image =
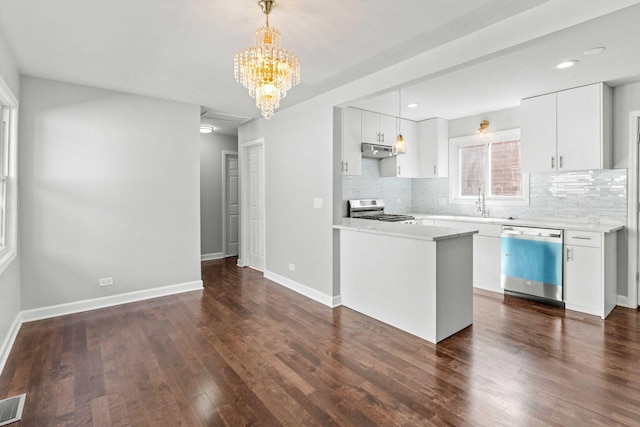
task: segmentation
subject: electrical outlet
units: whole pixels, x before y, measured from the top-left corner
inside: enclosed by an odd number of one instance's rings
[[[322,198],[314,198],[313,201],[313,207],[316,208],[322,208],[323,204],[323,202]]]
[[[109,278],[101,278],[99,281],[99,286],[101,287],[110,286],[114,284],[113,278],[111,277],[107,277]]]
[[[439,201],[439,205],[447,205],[447,198],[445,197],[440,197],[438,201]]]
[[[289,270],[294,271],[295,271],[295,264],[291,263],[289,263]]]

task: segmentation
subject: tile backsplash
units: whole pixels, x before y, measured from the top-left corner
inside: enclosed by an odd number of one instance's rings
[[[489,216],[500,218],[539,219],[550,218],[575,222],[610,224],[626,223],[627,213],[627,169],[606,169],[538,174],[531,174],[529,179],[530,193],[529,205],[503,206],[487,205]],[[379,160],[362,158],[362,176],[344,176],[342,182],[342,204],[343,216],[347,216],[347,200],[352,199],[375,198],[383,199],[387,204],[386,213],[422,213],[456,215],[479,216],[474,204],[448,204],[449,178],[412,179],[379,177]],[[446,205],[439,205],[440,198],[448,201]]]
[[[347,201],[351,199],[380,199],[384,200],[387,206],[384,212],[391,213],[406,213],[412,211],[412,179],[380,177],[379,167],[380,161],[376,159],[366,158],[362,158],[362,174],[357,176],[343,176],[342,183],[342,202],[343,216],[347,217]],[[400,203],[396,202],[400,199]]]
[[[530,191],[530,201],[528,206],[502,206],[488,205],[489,216],[503,218],[512,217],[522,219],[537,219],[550,218],[575,222],[611,224],[626,223],[627,213],[627,169],[606,169],[604,170],[591,170],[557,173],[531,174],[529,179]],[[448,198],[449,178],[436,178],[432,179],[412,179],[412,212],[441,214],[479,216],[474,204],[463,205],[459,204],[439,205],[439,198]]]

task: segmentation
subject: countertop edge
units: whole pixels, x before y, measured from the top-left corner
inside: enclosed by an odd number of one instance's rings
[[[442,233],[434,233],[434,235],[424,235],[407,232],[403,232],[402,230],[386,230],[378,228],[374,225],[367,225],[367,227],[361,227],[353,225],[333,225],[333,229],[355,231],[365,233],[383,235],[394,237],[404,238],[417,240],[434,241],[444,240],[462,237],[477,234],[478,230],[456,230],[452,233],[453,228],[420,225],[400,224],[394,224],[399,227],[405,227],[406,229],[416,231],[415,227],[425,228],[423,230],[435,231],[433,229],[442,230]]]
[[[601,224],[575,223],[559,221],[546,221],[522,219],[516,219],[512,220],[497,218],[481,218],[469,217],[461,218],[458,216],[451,216],[436,214],[414,213],[409,213],[417,219],[421,219],[449,221],[464,223],[486,224],[497,225],[505,225],[526,226],[546,228],[558,228],[566,230],[599,232],[606,233],[619,231],[625,227],[625,224]]]

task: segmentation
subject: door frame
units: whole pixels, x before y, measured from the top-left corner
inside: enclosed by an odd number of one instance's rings
[[[636,281],[636,275],[640,267],[638,244],[639,240],[638,220],[639,198],[639,147],[639,137],[640,131],[639,126],[640,115],[640,111],[633,111],[629,113],[629,155],[628,184],[627,225],[628,247],[628,288],[627,307],[636,309],[640,302],[639,298],[640,294],[639,284]]]
[[[238,151],[231,151],[223,150],[222,153],[222,238],[222,250],[223,258],[227,256],[227,211],[226,200],[227,178],[227,157],[233,155],[237,156],[239,161]]]
[[[240,190],[240,241],[239,255],[237,265],[241,267],[245,267],[249,266],[250,253],[249,242],[249,210],[245,207],[249,207],[249,193],[248,189],[249,173],[248,155],[249,149],[258,146],[262,146],[263,154],[263,162],[266,166],[266,149],[264,137],[244,142],[239,144],[239,168]],[[263,205],[265,208],[265,216],[264,220],[265,226],[265,240],[266,238],[266,199],[265,194],[266,168],[265,166],[262,185]],[[261,242],[265,246],[264,257],[264,268],[266,271],[266,261],[267,257],[266,246],[266,241]]]

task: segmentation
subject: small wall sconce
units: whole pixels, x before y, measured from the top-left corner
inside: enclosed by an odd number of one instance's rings
[[[477,130],[477,131],[479,134],[483,134],[487,133],[487,130],[489,126],[490,122],[487,120],[482,120],[481,124],[480,122],[480,126]]]

